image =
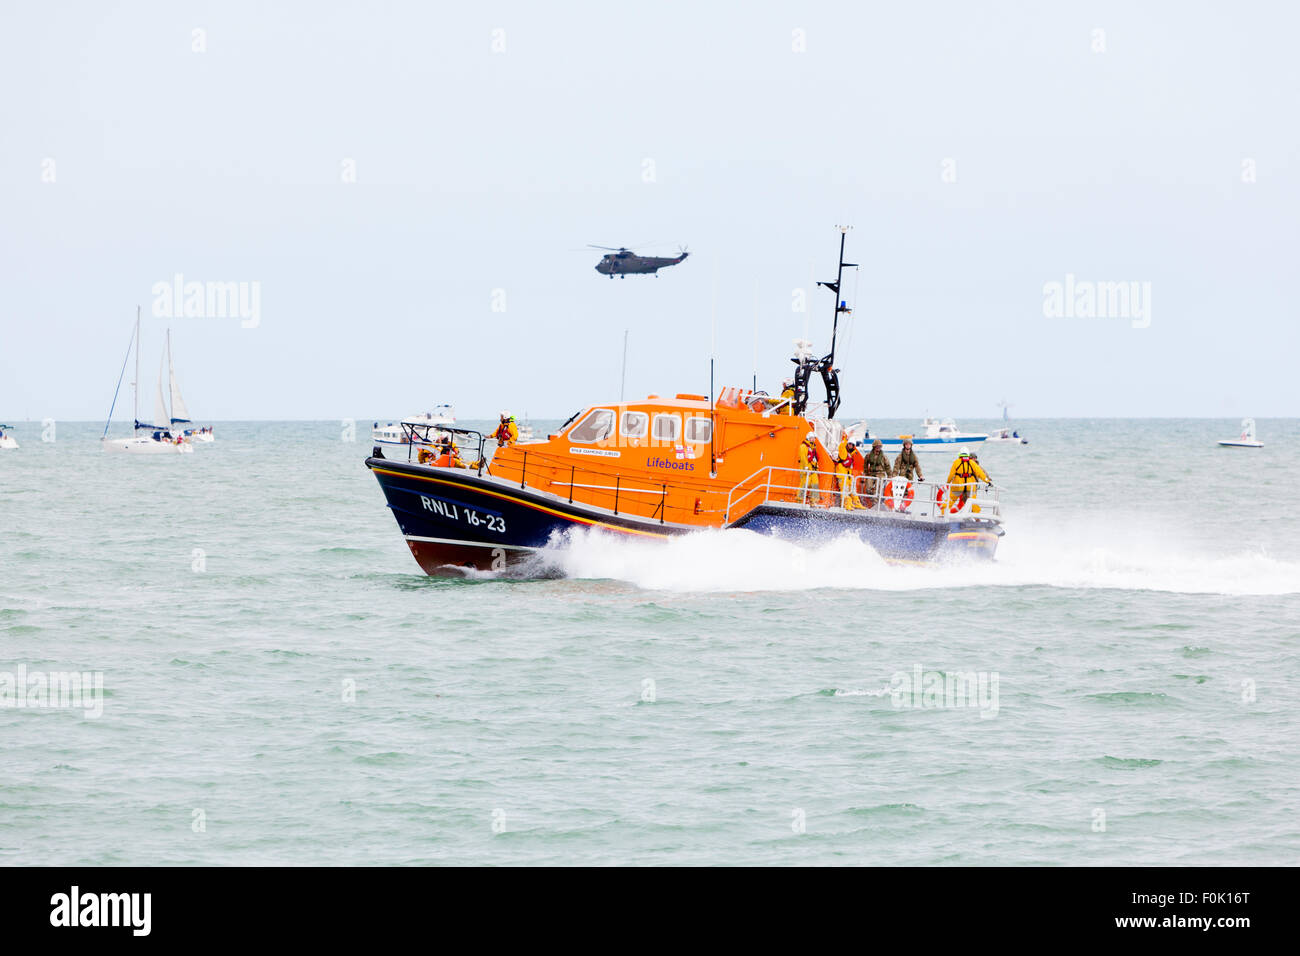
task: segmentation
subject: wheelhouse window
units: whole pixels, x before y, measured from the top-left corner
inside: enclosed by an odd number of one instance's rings
[[[569,434],[569,441],[576,443],[594,443],[608,439],[614,433],[615,413],[610,409],[596,409],[587,415]]]
[[[686,441],[695,444],[707,444],[712,439],[712,423],[710,419],[699,417],[691,417],[686,420]]]
[[[633,439],[645,438],[649,428],[649,416],[646,412],[628,411],[622,415],[621,431],[624,438]]]
[[[678,416],[669,414],[662,414],[654,416],[653,427],[653,437],[655,441],[664,442],[676,442],[680,436],[681,420]]]

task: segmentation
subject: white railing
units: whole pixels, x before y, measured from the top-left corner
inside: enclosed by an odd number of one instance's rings
[[[903,478],[848,476],[843,473],[805,471],[800,469],[769,466],[759,470],[732,488],[728,495],[725,516],[727,522],[761,505],[772,503],[822,509],[862,510],[871,514],[933,520],[947,519],[954,515],[972,516],[1000,522],[1000,491],[997,487],[980,485],[954,508],[953,487],[945,482],[909,481]]]

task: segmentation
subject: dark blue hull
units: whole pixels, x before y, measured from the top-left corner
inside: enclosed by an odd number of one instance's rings
[[[620,515],[464,469],[443,468],[371,458],[366,461],[378,481],[400,529],[419,565],[432,576],[456,572],[459,567],[498,571],[559,540],[573,528],[591,528],[632,537],[663,539],[700,530],[698,526]],[[853,533],[890,561],[929,563],[953,553],[991,559],[1002,531],[989,522],[958,518],[933,521],[893,514],[766,504],[728,526],[810,543]]]
[[[759,507],[731,525],[797,542],[813,542],[852,533],[888,560],[912,563],[930,563],[948,558],[961,556],[989,559],[993,557],[1002,531],[990,522],[958,518],[937,521],[914,519],[891,513],[876,514],[865,510],[846,511],[838,509],[796,507],[768,504]]]
[[[371,458],[366,462],[379,482],[390,508],[417,561],[428,574],[440,574],[466,567],[495,571],[553,543],[572,528],[596,527],[612,533],[640,537],[662,538],[695,530],[691,527],[619,515],[506,482],[465,469],[440,468]]]

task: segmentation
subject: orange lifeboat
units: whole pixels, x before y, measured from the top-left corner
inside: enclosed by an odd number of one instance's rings
[[[980,515],[948,515],[940,505],[940,489],[918,481],[887,495],[896,508],[858,508],[834,472],[834,455],[844,431],[833,417],[840,398],[834,354],[815,359],[807,342],[797,343],[794,399],[737,387],[723,387],[714,400],[692,393],[589,405],[546,438],[492,448],[491,438],[471,429],[443,426],[438,430],[454,438],[457,454],[419,461],[390,461],[378,447],[366,463],[378,481],[411,552],[429,574],[443,574],[467,567],[498,571],[529,554],[559,544],[574,529],[591,529],[634,538],[662,539],[707,528],[741,528],[803,540],[827,539],[853,533],[892,560],[926,560],[955,545],[990,557],[1001,532],[999,512],[991,498]],[[826,385],[826,403],[818,408],[809,401],[809,383],[816,372]],[[837,302],[836,320],[847,307]]]

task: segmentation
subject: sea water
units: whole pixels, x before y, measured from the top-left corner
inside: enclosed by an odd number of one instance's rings
[[[0,862],[11,864],[983,864],[1237,864],[1294,862],[1300,847],[1300,534],[1293,478],[1300,466],[1300,421],[1259,420],[1263,450],[1219,449],[1214,441],[1237,434],[1237,420],[1040,420],[1015,423],[1032,445],[981,447],[981,461],[1003,490],[1007,532],[994,564],[929,568],[892,566],[850,539],[809,549],[743,532],[711,532],[658,544],[585,535],[536,564],[534,578],[427,579],[413,561],[368,470],[366,428],[337,422],[217,423],[215,443],[182,457],[101,454],[98,424],[60,423],[50,443],[36,424],[16,427],[20,450],[0,453]],[[81,700],[60,699],[36,678],[94,674]],[[922,455],[928,479],[946,475],[947,456]],[[915,427],[913,422],[872,422],[884,434]]]

